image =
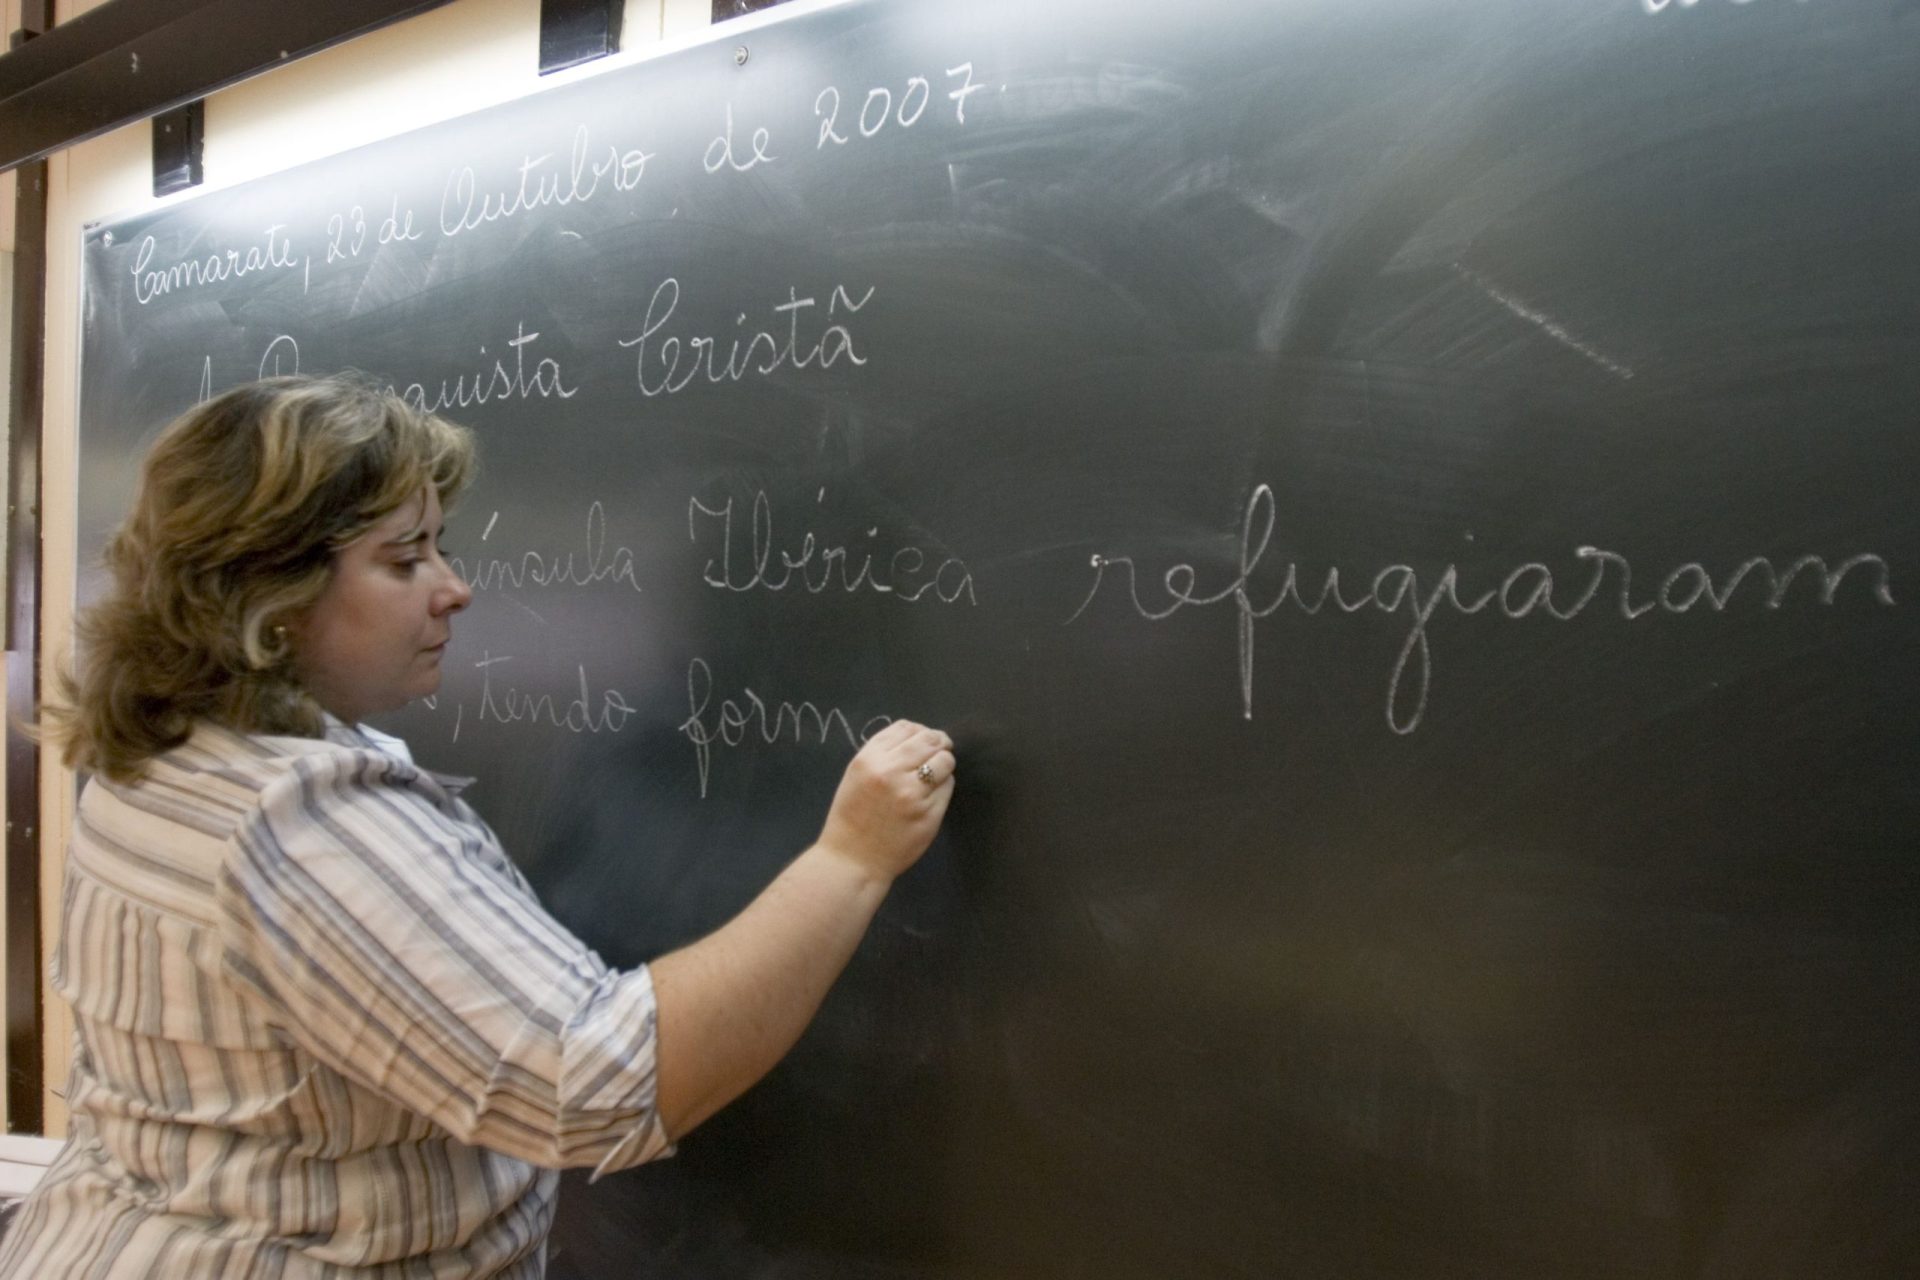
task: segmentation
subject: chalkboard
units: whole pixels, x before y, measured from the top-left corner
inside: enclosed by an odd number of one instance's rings
[[[556,913],[616,965],[637,963],[721,924],[811,838],[855,739],[889,715],[952,727],[965,785],[929,858],[900,883],[815,1027],[775,1074],[663,1164],[568,1190],[555,1240],[557,1277],[1879,1277],[1920,1273],[1920,809],[1914,572],[1920,565],[1920,7],[1911,0],[1294,0],[1263,4],[860,0],[800,11],[498,109],[88,231],[82,399],[84,545],[98,548],[152,432],[199,397],[264,372],[362,367],[478,430],[486,469],[448,535],[476,590],[438,699],[394,720],[425,763],[481,779],[473,794]]]

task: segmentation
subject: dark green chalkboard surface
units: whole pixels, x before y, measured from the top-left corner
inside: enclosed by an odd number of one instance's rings
[[[360,366],[478,429],[486,468],[448,538],[478,590],[437,701],[394,720],[426,764],[481,778],[473,794],[558,915],[616,964],[634,964],[717,926],[810,839],[856,738],[888,715],[941,722],[961,737],[964,786],[936,848],[899,886],[822,1016],[785,1065],[664,1165],[570,1188],[555,1241],[557,1277],[637,1277],[1902,1277],[1920,1274],[1920,721],[1915,581],[1920,562],[1920,5],[1910,0],[1298,0],[859,2],[806,8],[596,79],[88,232],[83,369],[84,544],[97,550],[152,432],[202,395],[265,371]]]

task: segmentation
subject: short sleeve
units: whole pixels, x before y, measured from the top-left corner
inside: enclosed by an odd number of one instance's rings
[[[269,1005],[270,1015],[300,1047],[333,1069],[441,1126],[459,1139],[548,1167],[592,1166],[603,1173],[671,1153],[656,1107],[656,1005],[649,971],[615,972],[539,907],[481,823],[473,822],[418,768],[378,751],[344,750],[304,756],[265,790],[230,842],[217,891],[224,962],[234,980]]]

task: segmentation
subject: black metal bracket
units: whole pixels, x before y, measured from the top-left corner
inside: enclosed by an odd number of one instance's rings
[[[612,54],[619,49],[624,0],[542,0],[540,18],[539,73],[543,75]]]
[[[153,0],[110,0],[0,54],[0,169],[6,169],[115,128],[204,97],[216,89],[377,28],[444,5],[448,0]]]
[[[785,2],[785,0],[712,0],[711,9],[711,22],[716,23],[744,16]]]
[[[153,142],[153,193],[157,198],[199,185],[203,182],[204,99],[198,99],[183,106],[159,114],[152,120]]]

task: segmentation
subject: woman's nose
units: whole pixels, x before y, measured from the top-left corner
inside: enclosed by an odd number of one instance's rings
[[[472,589],[459,572],[450,566],[444,566],[446,582],[442,589],[440,597],[442,612],[449,613],[459,612],[467,607],[471,602],[473,594]]]

